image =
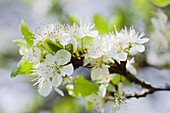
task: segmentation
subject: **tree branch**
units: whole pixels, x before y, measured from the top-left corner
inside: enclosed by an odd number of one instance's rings
[[[126,61],[122,61],[124,62],[121,62],[121,64],[117,64],[117,66],[111,65],[111,67],[109,69],[110,73],[117,73],[123,76],[129,81],[132,83],[134,83],[140,85],[144,88],[150,89],[153,88],[155,87],[153,87],[149,84],[145,83],[144,81],[140,80],[128,72],[124,71],[126,70]]]
[[[112,63],[108,64],[110,65],[109,72],[112,73],[117,73],[123,76],[129,81],[132,83],[138,84],[139,85],[143,87],[141,88],[146,88],[146,91],[143,93],[141,93],[137,94],[137,93],[126,95],[125,93],[125,96],[127,99],[135,97],[136,98],[144,97],[149,94],[152,94],[157,91],[170,91],[170,86],[167,85],[165,88],[158,88],[154,87],[149,84],[145,83],[144,81],[137,78],[128,72],[126,70],[126,61],[122,61],[121,60],[120,65],[116,60],[114,64]],[[79,52],[80,56],[78,56],[75,54],[73,58],[72,56],[71,62],[73,65],[74,69],[76,69],[84,65],[83,64],[84,57],[81,56],[83,56],[81,52],[80,54]],[[90,67],[91,69],[91,66]]]
[[[149,94],[152,94],[157,91],[170,91],[170,86],[166,86],[165,88],[155,88],[147,90],[143,93],[139,93],[129,94],[130,95],[126,94],[125,96],[127,99],[132,98],[136,98],[145,97]]]

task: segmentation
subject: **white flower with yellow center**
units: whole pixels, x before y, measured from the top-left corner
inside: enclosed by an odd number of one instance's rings
[[[61,90],[57,88],[63,81],[63,80],[62,76],[66,76],[64,75],[70,76],[73,72],[73,68],[72,64],[65,65],[71,60],[71,54],[66,50],[59,50],[54,56],[50,54],[47,54],[46,57],[45,61],[42,64],[41,62],[37,70],[38,77],[39,79],[36,84],[38,84],[39,82],[38,88],[41,95],[45,96],[49,95],[49,94],[52,90],[52,85],[56,91],[61,95],[63,96],[64,95],[62,91]]]
[[[134,30],[136,29],[130,28],[130,29],[129,33],[126,28],[120,32],[126,36],[127,43],[131,44],[129,45],[130,47],[130,53],[132,54],[136,54],[138,50],[138,52],[144,52],[145,50],[145,46],[143,45],[141,45],[149,41],[149,38],[141,38],[146,34],[142,33],[139,35],[139,33]]]
[[[92,46],[89,46],[88,52],[87,56],[92,58],[96,58],[95,59],[105,55],[107,52],[111,50],[113,42],[113,37],[108,35],[104,36],[100,36],[93,38],[93,41]]]

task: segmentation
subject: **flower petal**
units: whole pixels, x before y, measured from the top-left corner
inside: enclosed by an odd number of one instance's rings
[[[66,50],[62,49],[63,50],[59,50],[56,54],[55,56],[56,58],[57,65],[63,65],[69,62],[71,58],[71,54]]]
[[[125,61],[127,59],[127,55],[129,55],[125,52],[122,52],[117,54],[117,59],[119,59],[121,61]]]
[[[54,87],[55,91],[62,96],[64,96],[64,95],[63,91],[56,87]]]
[[[75,52],[77,49],[77,42],[75,37],[72,37],[70,41],[69,42],[73,44],[74,50]]]
[[[104,75],[108,75],[109,73],[108,67],[104,64],[102,64],[102,74]]]
[[[67,74],[67,75],[71,75],[73,72],[73,66],[74,65],[70,64],[66,66],[65,66],[60,69],[61,74],[64,76]]]
[[[55,75],[52,79],[52,85],[56,87],[57,87],[61,84],[63,80],[61,75]]]
[[[60,44],[64,45],[64,46],[68,44],[68,43],[71,39],[71,36],[69,34],[65,33],[63,33],[61,37],[59,39]]]
[[[51,54],[47,54],[46,57],[46,63],[50,64],[54,64],[55,62],[54,56]]]
[[[144,52],[145,50],[145,46],[143,45],[138,44],[134,44],[134,45],[139,52]]]
[[[134,75],[138,74],[137,73],[136,69],[131,65],[129,65],[127,69],[128,69],[128,71]]]
[[[93,37],[97,37],[98,35],[98,31],[96,30],[94,31],[89,31],[91,32],[87,33],[87,36]]]
[[[46,97],[47,96],[49,95],[52,90],[52,86],[48,86],[50,85],[46,82],[48,81],[42,81],[41,86],[39,89],[39,94]]]
[[[82,32],[78,30],[77,31],[75,34],[75,36],[79,38],[83,38],[84,33],[83,35]]]
[[[135,46],[133,46],[135,44],[132,44],[132,46],[133,47],[131,47],[129,52],[131,53],[129,54],[136,55],[138,52]]]
[[[91,75],[91,79],[94,81],[95,80],[100,76],[101,70],[100,68],[92,68]]]
[[[143,38],[141,39],[137,39],[136,43],[142,44],[148,42],[149,40],[149,38]]]
[[[102,85],[104,84],[100,85],[98,94],[100,95],[98,96],[105,97],[106,93],[106,89],[107,85]]]

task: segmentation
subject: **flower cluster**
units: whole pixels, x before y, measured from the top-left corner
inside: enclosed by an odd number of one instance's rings
[[[114,63],[115,61],[119,63],[122,61],[127,61],[126,67],[129,72],[135,75],[137,73],[135,68],[133,67],[132,63],[134,63],[134,58],[133,58],[130,60],[128,60],[128,56],[136,54],[138,52],[143,52],[145,49],[144,45],[141,45],[145,43],[150,39],[146,38],[142,38],[144,35],[144,33],[140,34],[140,35],[132,28],[128,31],[126,27],[125,28],[119,32],[116,30],[115,29],[116,33],[111,33],[108,35],[98,36],[94,38],[93,39],[91,46],[89,46],[88,50],[87,57],[85,60],[84,65],[91,64],[93,67],[91,73],[91,79],[96,82],[100,84],[99,89],[98,96],[103,98],[106,96],[107,88],[108,87],[111,80],[113,79],[114,75],[109,73],[109,63]],[[101,102],[100,104],[98,103],[100,105],[99,108],[100,109],[101,109],[103,105]],[[92,94],[94,95],[91,97],[97,98],[96,95]]]
[[[74,86],[71,86],[71,94],[75,96],[80,96],[82,95],[86,97],[88,101],[89,101],[101,111],[103,111],[104,106],[105,102],[105,98],[107,95],[108,88],[111,82],[114,78],[115,74],[109,72],[110,64],[119,63],[122,61],[127,61],[126,67],[129,72],[135,75],[137,70],[131,64],[135,62],[133,57],[130,61],[128,55],[134,55],[138,52],[142,52],[145,50],[145,46],[141,44],[145,43],[150,39],[146,38],[142,38],[145,33],[139,34],[133,27],[128,30],[126,27],[119,32],[115,28],[115,34],[114,32],[107,34],[99,35],[98,31],[93,29],[95,26],[91,24],[84,24],[80,23],[80,25],[75,24],[71,25],[62,25],[56,21],[55,23],[43,24],[38,28],[36,29],[34,33],[30,32],[23,22],[21,25],[21,31],[24,37],[24,40],[18,40],[14,41],[20,46],[20,54],[24,56],[21,60],[22,63],[19,66],[18,70],[24,68],[30,70],[30,72],[24,73],[34,77],[35,85],[38,85],[38,91],[41,95],[45,96],[49,95],[53,88],[61,95],[64,96],[64,94],[61,89],[58,88],[61,84],[64,85],[73,81],[71,76],[74,70],[73,63],[71,58],[78,57],[77,60],[83,57],[83,66],[92,65],[91,79],[97,83],[98,85],[88,82],[80,77],[75,80]],[[118,92],[113,100],[116,102],[113,106],[120,106],[117,104],[123,101],[123,85],[120,81],[117,85],[118,85]],[[89,86],[93,88],[86,91],[88,92],[80,91],[83,87]],[[17,71],[14,76],[18,74],[24,74]],[[80,51],[84,55],[77,55]],[[83,80],[77,82],[77,79]],[[79,87],[79,82],[81,84]],[[79,90],[75,89],[78,88]],[[85,94],[81,93],[84,92]],[[86,52],[83,51],[86,50]]]

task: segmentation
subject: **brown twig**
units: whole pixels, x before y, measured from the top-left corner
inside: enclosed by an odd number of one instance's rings
[[[170,91],[170,86],[168,86],[164,88],[155,88],[147,90],[143,93],[137,93],[126,95],[124,96],[128,99],[133,98],[138,98],[145,97],[149,94],[152,94],[157,91]]]
[[[137,94],[137,93],[126,95],[125,93],[125,96],[127,99],[132,98],[138,98],[147,96],[148,94],[152,94],[157,91],[170,91],[170,86],[166,86],[165,88],[158,88],[154,87],[149,84],[145,83],[144,81],[139,79],[128,72],[126,70],[126,61],[121,61],[120,64],[116,61],[115,60],[115,64],[110,64],[110,68],[109,69],[110,73],[117,73],[123,76],[129,81],[132,83],[138,84],[138,85],[142,86],[142,88],[148,89],[143,93]],[[84,57],[77,56],[75,55],[76,56],[72,57],[71,62],[73,65],[74,69],[76,69],[84,65],[83,64]],[[90,67],[91,69],[91,66]]]

